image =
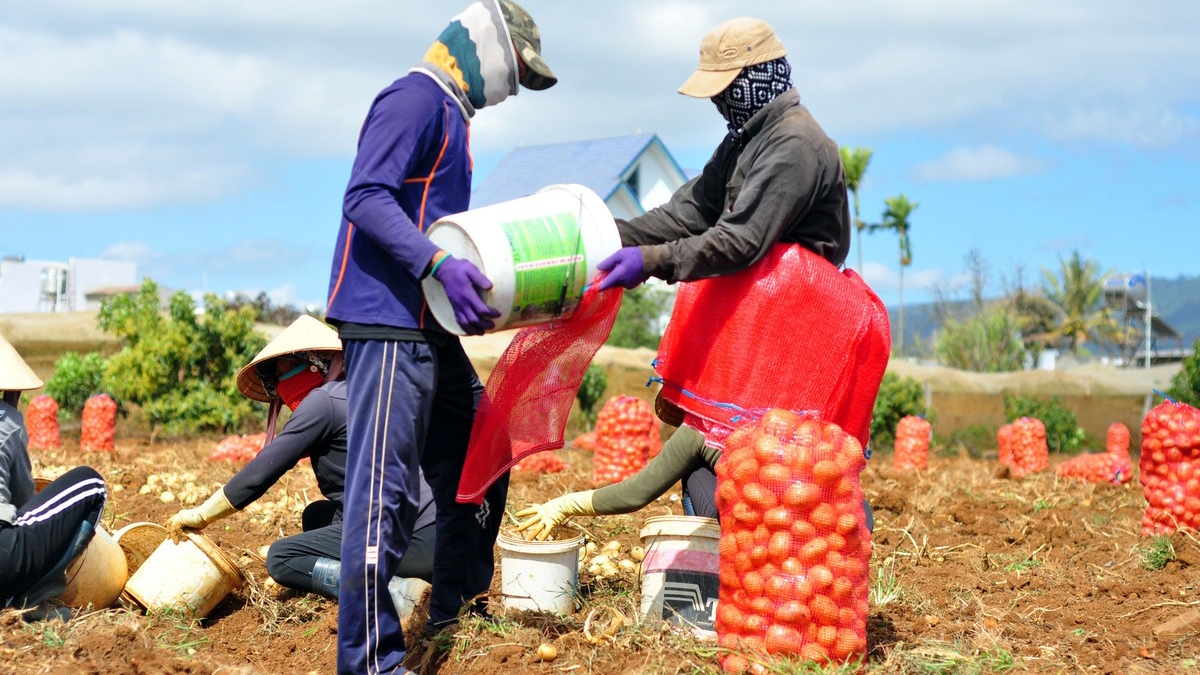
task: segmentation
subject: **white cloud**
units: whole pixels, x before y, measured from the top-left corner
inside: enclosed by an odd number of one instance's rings
[[[1042,169],[1038,161],[1022,159],[1004,149],[988,145],[976,148],[960,147],[937,159],[914,166],[910,173],[911,178],[918,181],[930,182],[953,181],[983,181],[1037,173]]]
[[[892,296],[900,291],[900,277],[897,270],[887,265],[872,261],[867,261],[861,274],[863,278],[874,291],[881,296]],[[945,286],[946,273],[936,269],[914,269],[910,267],[905,269],[903,281],[905,294],[924,294]]]

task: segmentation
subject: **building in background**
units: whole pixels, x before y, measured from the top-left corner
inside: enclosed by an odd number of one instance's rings
[[[71,258],[66,261],[28,260],[21,256],[8,256],[0,259],[0,313],[55,313],[98,310],[103,299],[119,292],[134,292],[138,290],[137,268],[135,262],[82,258]]]

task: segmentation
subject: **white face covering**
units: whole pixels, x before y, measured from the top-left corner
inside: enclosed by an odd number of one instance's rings
[[[415,69],[431,76],[457,98],[466,116],[470,117],[478,109],[498,103],[519,91],[517,57],[507,25],[496,0],[483,0],[473,4],[454,18],[425,55],[423,62]]]

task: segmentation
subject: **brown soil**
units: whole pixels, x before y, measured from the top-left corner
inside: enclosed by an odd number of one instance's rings
[[[1171,672],[1195,667],[1200,651],[1198,627],[1156,638],[1154,627],[1200,607],[1200,547],[1194,537],[1174,535],[1176,559],[1158,571],[1146,571],[1141,552],[1151,541],[1137,534],[1144,504],[1139,486],[1090,486],[1059,482],[1050,473],[1018,481],[996,473],[994,461],[958,457],[934,459],[928,472],[892,471],[889,457],[876,456],[863,474],[864,491],[877,510],[868,668],[871,672],[999,672],[1011,665],[1015,672]],[[197,673],[330,673],[335,669],[336,604],[318,597],[292,594],[269,584],[257,550],[277,537],[299,531],[299,512],[308,497],[318,493],[305,466],[292,471],[251,511],[240,513],[205,531],[246,571],[249,582],[198,624],[118,608],[87,614],[70,623],[23,624],[12,612],[0,615],[0,673]],[[637,578],[599,580],[580,570],[583,609],[570,617],[503,616],[498,577],[493,586],[492,621],[466,621],[456,634],[443,636],[444,651],[416,648],[411,657],[422,673],[718,673],[716,650],[658,626],[628,624],[596,646],[585,639],[585,620],[592,609],[614,607],[632,618],[637,602]],[[162,522],[185,501],[202,499],[235,470],[230,464],[205,461],[216,441],[151,442],[126,440],[110,455],[85,455],[70,440],[61,450],[35,453],[35,472],[50,476],[80,462],[97,466],[114,486],[104,524],[112,531],[138,520]],[[591,455],[570,447],[562,453],[571,468],[561,475],[514,475],[510,508],[588,487]],[[647,517],[680,511],[676,489],[636,515],[576,520],[596,539],[638,544],[637,532]],[[552,664],[538,661],[534,651],[542,641],[557,645],[559,656]],[[176,501],[165,504],[158,492],[173,475]],[[892,598],[880,596],[890,574],[896,579]],[[160,477],[144,495],[151,475]]]

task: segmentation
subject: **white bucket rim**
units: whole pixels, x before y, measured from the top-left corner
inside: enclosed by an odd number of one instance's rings
[[[716,519],[706,517],[678,515],[652,517],[646,520],[640,533],[640,537],[643,542],[652,537],[663,536],[677,536],[688,537],[695,536],[720,539],[720,524]]]
[[[548,555],[564,553],[581,547],[584,540],[584,535],[580,533],[570,539],[550,541],[527,540],[501,532],[497,539],[497,544],[503,550],[518,553]]]

